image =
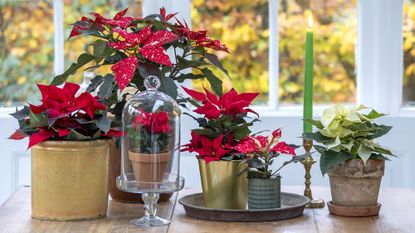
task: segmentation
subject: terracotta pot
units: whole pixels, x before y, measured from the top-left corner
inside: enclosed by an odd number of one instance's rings
[[[95,140],[91,141],[45,141],[31,148],[32,172],[32,217],[37,219],[62,221],[75,220],[87,220],[94,219],[106,216],[108,200],[108,172],[109,150],[110,140]]]
[[[276,176],[278,177],[267,179],[248,179],[248,209],[272,209],[281,207],[281,176]]]
[[[207,163],[204,160],[200,159],[198,161],[204,197],[205,206],[209,208],[224,209],[247,209],[247,190],[248,182],[245,175],[238,176],[236,175],[246,168],[246,164],[240,165],[241,161],[214,161]]]
[[[116,185],[116,178],[120,175],[121,169],[121,151],[115,143],[115,140],[113,140],[110,147],[110,152],[109,175],[109,191],[112,199],[120,202],[133,203],[143,203],[141,196],[141,194],[131,193],[125,192],[118,189]],[[159,202],[163,202],[168,201],[171,197],[173,193],[164,193],[160,195]]]
[[[333,204],[338,206],[355,207],[361,207],[376,206],[378,203],[378,196],[382,177],[384,174],[384,160],[368,160],[365,167],[362,160],[358,159],[354,159],[345,162],[328,172],[330,182],[330,186]]]
[[[168,166],[170,161],[171,155],[170,151],[162,153],[156,154],[152,154],[142,153],[130,150],[129,153],[129,158],[132,164],[133,169],[136,180],[143,183],[150,182],[162,182],[165,174],[168,170]]]

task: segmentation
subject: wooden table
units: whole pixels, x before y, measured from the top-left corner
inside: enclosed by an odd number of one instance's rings
[[[5,204],[0,207],[0,233],[15,233],[36,232],[43,233],[79,233],[90,232],[99,233],[112,232],[116,233],[151,232],[188,233],[222,233],[280,232],[310,233],[317,232],[353,233],[388,232],[415,232],[415,189],[393,188],[386,188],[381,190],[380,199],[382,206],[380,215],[376,217],[361,217],[357,218],[333,216],[329,214],[327,208],[319,209],[306,209],[303,216],[293,219],[283,221],[255,223],[217,222],[193,219],[186,216],[183,207],[179,204],[175,205],[175,201],[178,197],[199,191],[198,190],[186,189],[172,197],[172,201],[160,204],[160,216],[167,218],[172,217],[172,223],[167,227],[139,228],[129,224],[129,220],[143,215],[142,205],[132,204],[124,204],[109,200],[108,217],[92,221],[64,222],[52,222],[36,220],[30,217],[30,187],[21,187]],[[330,200],[330,194],[328,188],[318,187],[313,187],[313,194],[326,200]],[[302,193],[302,187],[285,186],[281,191],[288,192]]]

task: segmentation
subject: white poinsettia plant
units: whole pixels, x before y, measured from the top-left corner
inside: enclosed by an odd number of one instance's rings
[[[310,120],[311,123],[319,129],[315,132],[302,134],[304,139],[313,140],[322,145],[314,145],[315,149],[321,154],[320,163],[320,168],[323,175],[328,171],[340,164],[351,159],[362,159],[365,164],[370,159],[380,159],[389,160],[386,156],[395,156],[392,152],[375,142],[376,139],[388,133],[393,127],[374,123],[374,121],[379,118],[385,116],[385,114],[380,113],[373,109],[369,109],[362,105],[354,106],[336,105],[325,110],[320,120]],[[367,114],[361,112],[368,112]]]

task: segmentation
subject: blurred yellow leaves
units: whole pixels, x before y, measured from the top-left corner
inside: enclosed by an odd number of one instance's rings
[[[403,90],[404,96],[403,95],[404,101],[408,101],[415,102],[415,0],[409,0],[404,2],[404,14],[403,33],[404,41],[403,45],[404,53],[404,77],[403,81],[404,85],[404,92]]]

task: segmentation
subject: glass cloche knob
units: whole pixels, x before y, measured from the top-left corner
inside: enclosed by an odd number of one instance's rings
[[[147,76],[144,80],[144,85],[147,91],[148,90],[157,90],[160,86],[160,80],[157,76],[151,75],[149,76]]]

